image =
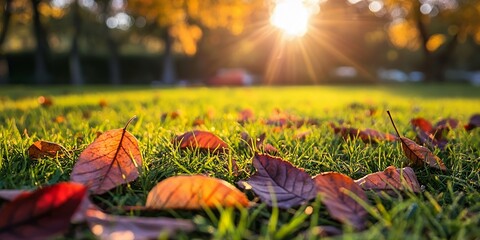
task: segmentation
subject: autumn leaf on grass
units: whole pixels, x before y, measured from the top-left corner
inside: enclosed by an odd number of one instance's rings
[[[53,105],[53,100],[51,98],[43,96],[39,96],[41,97],[37,97],[39,98],[37,99],[39,104],[44,107],[48,107],[52,105]]]
[[[238,113],[238,122],[243,125],[244,124],[248,122],[250,122],[254,121],[255,117],[253,110],[247,108],[242,110]]]
[[[411,119],[410,123],[417,134],[417,139],[419,143],[425,144],[431,147],[438,147],[442,149],[445,147],[448,142],[444,136],[446,132],[453,128],[457,128],[458,122],[456,119],[450,118],[443,119],[438,122],[433,126],[429,121],[420,117],[418,118]]]
[[[134,118],[129,120],[124,128],[111,130],[102,134],[81,153],[73,169],[70,177],[72,181],[82,183],[86,185],[93,194],[102,194],[117,186],[134,180],[138,177],[140,169],[142,165],[142,159],[137,140],[133,135],[126,130],[129,124]]]
[[[405,137],[401,137],[399,133],[391,116],[389,111],[387,111],[393,126],[401,142],[402,148],[404,153],[409,160],[412,166],[422,166],[427,163],[431,167],[439,169],[443,171],[447,170],[442,160],[431,152],[428,148],[419,145],[413,141]]]
[[[252,189],[259,198],[270,206],[277,206],[280,208],[288,208],[300,205],[313,199],[316,195],[314,182],[308,174],[302,170],[294,166],[290,163],[280,158],[274,157],[268,155],[256,154],[253,159],[253,164],[256,170],[255,174],[254,174],[246,181],[252,188]]]
[[[56,143],[45,141],[36,141],[27,149],[29,158],[34,160],[43,158],[48,157],[53,158],[57,156],[61,157],[62,156],[63,156],[65,152],[65,148],[60,145]]]
[[[138,240],[147,239],[161,239],[160,236],[168,237],[172,237],[175,232],[189,232],[195,229],[194,223],[188,220],[159,217],[154,218],[142,217],[132,217],[108,215],[97,209],[89,209],[86,214],[86,219],[92,233],[101,239],[134,239]]]
[[[168,178],[160,182],[153,188],[152,188],[147,197],[146,206],[147,208],[156,209],[186,209],[193,210],[205,208],[205,207],[214,208],[218,206],[227,207],[244,207],[248,206],[249,202],[245,194],[240,191],[229,183],[220,179],[199,175],[194,175],[192,176],[176,176]]]
[[[368,202],[367,196],[361,187],[357,184],[349,177],[340,173],[332,172],[327,173],[323,173],[318,175],[313,178],[318,194],[320,194],[322,203],[326,206],[327,210],[332,218],[344,223],[349,224],[355,227],[355,229],[360,230],[364,229],[366,224],[366,219],[368,215],[367,211],[356,201],[346,193],[349,191],[354,194],[363,201]]]
[[[213,153],[228,152],[229,148],[227,144],[222,140],[218,137],[212,133],[205,131],[197,130],[187,132],[179,136],[174,139],[174,143],[179,144],[180,148],[184,149],[188,148],[191,149],[195,149],[197,148],[203,150],[210,151]]]
[[[4,205],[0,210],[0,239],[4,240],[13,239],[47,239],[56,234],[66,231],[69,227],[71,218],[82,201],[86,193],[86,189],[84,185],[73,183],[59,183],[31,192],[22,193],[12,201]]]
[[[468,131],[473,130],[475,128],[480,127],[480,114],[476,114],[470,117],[472,118],[469,119],[469,123],[463,127]]]
[[[417,140],[421,143],[431,148],[437,147],[443,150],[448,143],[448,140],[444,139],[436,139],[434,135],[430,133],[422,131],[423,130],[416,130],[417,136]]]
[[[401,169],[397,169],[393,166],[389,166],[383,171],[370,174],[354,181],[365,190],[372,190],[376,192],[385,192],[390,195],[395,196],[397,192],[401,192],[406,190],[418,193],[422,190],[416,176],[412,168],[408,167]]]

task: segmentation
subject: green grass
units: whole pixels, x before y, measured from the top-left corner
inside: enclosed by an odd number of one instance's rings
[[[327,171],[337,171],[356,179],[373,172],[380,171],[391,165],[399,167],[404,166],[406,159],[398,143],[365,144],[358,140],[345,140],[333,134],[327,123],[343,121],[356,128],[372,128],[385,132],[394,132],[385,110],[390,110],[401,133],[407,137],[414,138],[409,121],[413,117],[424,117],[434,122],[446,117],[458,118],[460,125],[466,124],[471,114],[480,113],[480,88],[460,85],[392,85],[388,86],[350,86],[221,88],[175,88],[171,89],[138,87],[121,88],[91,87],[77,89],[60,87],[48,88],[4,87],[0,90],[0,189],[29,189],[68,180],[75,161],[82,150],[95,139],[97,133],[121,127],[135,114],[138,118],[127,128],[139,141],[144,161],[144,168],[139,178],[127,186],[121,186],[104,195],[92,197],[94,201],[109,213],[127,215],[163,216],[193,219],[198,229],[193,233],[176,235],[180,238],[256,239],[318,239],[321,226],[331,225],[343,228],[344,234],[339,238],[367,239],[480,239],[480,128],[469,132],[459,128],[448,133],[450,144],[442,151],[434,151],[445,163],[449,171],[445,173],[427,168],[416,169],[416,173],[425,190],[422,194],[383,198],[370,194],[368,227],[365,231],[357,232],[332,220],[318,200],[311,202],[313,212],[305,211],[306,206],[285,211],[268,207],[260,203],[253,207],[241,210],[228,209],[211,211],[163,211],[151,213],[122,211],[119,207],[129,205],[144,205],[149,190],[158,182],[168,177],[181,174],[205,174],[223,179],[234,184],[252,174],[251,159],[254,153],[243,146],[240,133],[245,131],[254,136],[267,132],[267,142],[279,149],[279,155],[312,175]],[[197,117],[205,119],[205,124],[197,128],[213,132],[229,144],[232,150],[226,158],[197,151],[179,151],[170,141],[176,135],[195,128],[191,126]],[[262,119],[267,119],[276,108],[300,117],[321,119],[321,125],[275,131],[273,127],[262,124]],[[72,152],[68,155],[57,159],[29,160],[24,151],[35,141],[40,139],[59,143]],[[251,108],[259,120],[242,126],[237,123],[238,111],[245,108]],[[92,238],[84,224],[75,227],[81,233],[71,234],[65,238]],[[42,95],[53,98],[53,106],[40,107],[36,99]],[[176,119],[161,120],[161,114],[178,110],[182,114]],[[233,159],[237,160],[240,170],[238,176],[234,176],[227,163]],[[308,130],[312,132],[305,140],[294,140],[295,133]],[[373,106],[377,112],[371,117],[365,113]],[[62,115],[66,120],[60,124],[53,119]],[[105,107],[98,106],[101,99],[109,104]]]

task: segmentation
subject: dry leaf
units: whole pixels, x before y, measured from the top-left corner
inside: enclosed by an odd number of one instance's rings
[[[102,194],[115,187],[132,181],[136,179],[142,166],[142,159],[137,140],[133,135],[126,130],[127,126],[133,119],[132,117],[124,128],[107,131],[101,135],[81,153],[73,169],[70,177],[72,181],[82,183],[86,185],[93,194]]]
[[[469,123],[463,127],[468,131],[473,130],[475,128],[480,127],[480,114],[476,114],[470,117],[472,118],[469,119]]]
[[[400,137],[401,142],[403,151],[407,157],[411,162],[412,166],[422,166],[426,163],[431,167],[439,169],[443,171],[447,171],[446,167],[441,159],[435,155],[427,148],[419,145],[413,141],[409,139],[404,137]]]
[[[40,140],[33,143],[28,149],[28,155],[30,159],[34,159],[34,160],[43,158],[47,157],[54,158],[58,156],[58,157],[62,157],[64,154],[65,149],[60,145],[56,143],[45,141]]]
[[[408,167],[401,169],[397,169],[393,166],[390,166],[383,171],[370,174],[354,181],[365,190],[372,190],[376,192],[385,192],[390,195],[395,196],[396,192],[400,192],[408,190],[417,193],[421,192],[421,187],[414,172],[412,168]]]
[[[60,183],[31,192],[22,193],[12,201],[4,205],[0,210],[0,239],[4,240],[15,239],[49,239],[54,235],[63,232],[67,230],[70,224],[70,219],[80,204],[86,193],[86,189],[82,184],[68,183]]]
[[[214,208],[218,206],[227,207],[246,207],[249,203],[247,198],[244,193],[243,193],[227,182],[220,179],[199,175],[195,175],[191,176],[176,176],[168,178],[160,182],[153,188],[152,188],[147,197],[146,206],[147,208],[156,209],[189,209],[193,210],[197,209],[201,209],[205,207]]]
[[[222,140],[218,137],[212,133],[205,131],[195,130],[193,131],[187,132],[182,135],[178,136],[174,139],[174,142],[180,145],[180,148],[185,149],[185,148],[194,149],[198,148],[199,149],[210,151],[214,153],[224,152],[228,152],[229,148],[227,144]]]
[[[333,129],[335,133],[335,134],[339,134],[341,136],[345,139],[353,139],[358,138],[364,142],[365,143],[378,143],[384,141],[394,141],[398,138],[397,137],[391,134],[387,133],[382,133],[376,130],[372,129],[370,129],[360,130],[356,128],[346,127],[338,127],[334,125],[336,124],[331,123],[330,125]]]
[[[402,148],[404,153],[410,161],[412,166],[422,166],[426,163],[431,167],[439,169],[446,172],[446,167],[440,158],[434,155],[429,149],[419,145],[413,141],[405,137],[401,137],[391,115],[389,111],[387,110],[388,115],[395,130],[401,142]]]
[[[139,217],[115,216],[106,214],[99,210],[95,209],[89,209],[86,213],[86,220],[92,232],[101,239],[115,240],[118,239],[134,239],[138,240],[149,239],[157,239],[159,236],[172,237],[175,232],[189,232],[195,229],[194,224],[188,220],[168,218],[158,217],[155,218]]]
[[[275,147],[270,144],[266,143],[264,143],[266,137],[266,133],[263,133],[255,139],[251,138],[246,132],[242,132],[241,135],[242,140],[247,143],[248,147],[252,149],[254,151],[259,151],[271,154],[275,154],[279,152],[278,151]]]
[[[331,217],[343,223],[349,224],[353,226],[358,230],[364,229],[366,225],[366,219],[368,215],[367,211],[358,203],[346,193],[346,189],[351,192],[364,201],[368,202],[367,196],[360,186],[355,183],[350,177],[339,173],[331,172],[327,173],[323,173],[318,175],[313,178],[317,190],[321,197],[321,201],[326,207]]]
[[[309,175],[302,170],[294,166],[290,163],[280,158],[274,157],[268,155],[256,154],[253,159],[253,164],[257,171],[246,181],[252,188],[252,189],[259,198],[270,206],[276,205],[280,208],[288,208],[300,205],[313,199],[316,195],[314,182]]]

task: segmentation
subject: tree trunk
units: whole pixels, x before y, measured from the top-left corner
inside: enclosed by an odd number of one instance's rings
[[[161,78],[161,82],[165,84],[173,84],[176,82],[174,57],[172,51],[173,40],[169,33],[169,29],[167,28],[166,28],[163,35],[165,46],[163,57],[162,68],[163,69]]]
[[[49,46],[46,38],[46,34],[41,22],[40,18],[39,7],[41,0],[31,0],[33,15],[34,32],[36,44],[35,57],[35,64],[34,79],[35,83],[40,84],[46,84],[50,83],[50,76],[48,72],[47,65],[47,60],[49,53]]]
[[[11,17],[11,13],[12,1],[14,0],[6,0],[3,7],[4,7],[4,12],[2,24],[2,30],[0,33],[0,85],[3,84],[7,84],[9,79],[9,72],[8,61],[3,50],[3,46],[8,30]]]
[[[435,72],[435,77],[438,81],[442,82],[446,81],[445,76],[446,69],[452,57],[457,45],[458,45],[458,37],[459,33],[456,33],[450,40],[444,48],[440,49],[441,51],[437,57],[436,60],[437,60],[437,64],[434,70]]]
[[[423,21],[423,17],[421,12],[417,10],[415,19],[416,23],[417,29],[419,32],[421,40],[421,46],[423,54],[424,59],[423,60],[422,70],[424,73],[426,82],[430,82],[435,81],[434,66],[434,57],[432,53],[428,48],[427,45],[430,35],[427,31],[425,24]],[[416,8],[419,9],[419,6]]]
[[[118,45],[111,33],[111,31],[106,24],[109,14],[109,7],[111,4],[111,0],[107,1],[106,0],[102,10],[103,19],[102,20],[104,25],[104,29],[105,33],[107,46],[109,50],[109,57],[108,61],[109,71],[109,77],[110,83],[114,85],[118,85],[122,83],[121,75],[120,70],[120,64],[118,54]]]
[[[83,85],[84,83],[79,53],[78,40],[80,35],[81,29],[81,20],[80,11],[79,7],[78,0],[77,0],[72,3],[73,25],[74,33],[73,33],[71,46],[70,57],[70,73],[71,83],[74,85]]]

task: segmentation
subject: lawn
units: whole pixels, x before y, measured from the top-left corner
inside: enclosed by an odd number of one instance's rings
[[[102,132],[123,127],[132,116],[138,116],[126,129],[137,138],[143,158],[143,168],[137,180],[109,191],[105,194],[92,196],[92,201],[106,212],[117,215],[124,215],[192,219],[196,229],[189,233],[177,233],[176,238],[260,239],[318,239],[321,233],[321,226],[336,226],[344,232],[336,237],[358,239],[480,239],[480,128],[466,131],[463,127],[472,115],[480,113],[480,88],[462,85],[380,85],[376,86],[329,86],[214,88],[87,87],[83,88],[63,87],[1,87],[0,92],[0,189],[32,189],[69,180],[72,169],[79,154]],[[448,145],[442,150],[435,147],[432,152],[442,159],[448,170],[444,172],[427,167],[414,168],[423,191],[417,194],[408,194],[391,197],[368,192],[369,203],[366,207],[369,214],[365,230],[357,231],[332,219],[318,199],[304,205],[286,210],[270,207],[258,200],[251,191],[247,191],[252,207],[238,210],[225,209],[194,211],[177,210],[151,211],[125,210],[125,206],[143,206],[150,190],[159,182],[171,176],[201,174],[219,178],[236,185],[238,181],[247,179],[255,171],[252,165],[253,150],[245,146],[241,133],[257,136],[266,133],[266,142],[278,149],[276,155],[303,169],[312,176],[324,172],[335,171],[356,179],[371,173],[385,170],[388,166],[403,167],[408,163],[399,142],[381,142],[377,144],[367,144],[358,139],[344,139],[332,131],[331,123],[363,129],[370,128],[383,132],[394,133],[386,110],[391,112],[401,134],[413,140],[417,136],[410,123],[411,118],[422,117],[434,122],[450,117],[459,120],[459,127],[447,132]],[[195,150],[181,150],[172,141],[176,136],[194,129],[210,131],[226,142],[230,149],[228,155],[218,155]],[[62,157],[31,160],[26,153],[29,146],[37,139],[60,143],[69,153]],[[304,119],[315,119],[317,124],[308,124],[298,127],[280,127],[266,124],[267,120],[277,113]],[[93,238],[86,224],[80,223],[71,227],[65,238]],[[255,115],[254,120],[243,124],[238,123],[239,111],[249,108]],[[40,95],[52,101],[50,106],[39,105]],[[238,165],[238,172],[231,166],[234,159]],[[296,136],[303,133],[308,133],[303,139]]]

